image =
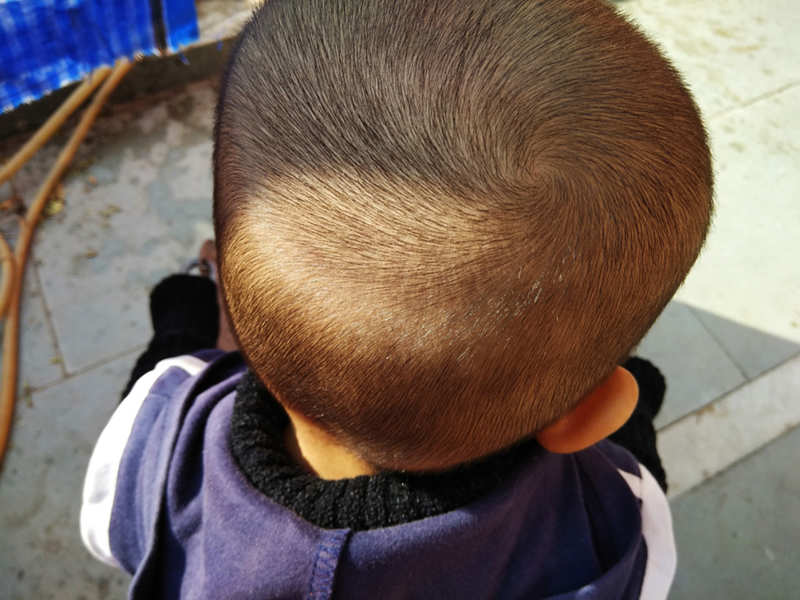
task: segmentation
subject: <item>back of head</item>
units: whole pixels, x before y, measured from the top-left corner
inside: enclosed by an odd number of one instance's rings
[[[403,469],[438,469],[493,452],[531,434],[566,412],[636,345],[687,274],[703,243],[711,212],[711,169],[705,134],[695,106],[676,73],[647,40],[604,3],[586,0],[517,1],[495,0],[269,0],[244,30],[226,75],[218,112],[215,154],[215,220],[224,295],[241,348],[254,370],[282,403],[317,423],[374,465]]]

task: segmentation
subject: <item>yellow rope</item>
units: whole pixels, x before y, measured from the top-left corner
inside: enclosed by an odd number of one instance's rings
[[[66,120],[86,99],[107,76],[112,70],[108,67],[100,67],[89,75],[87,79],[77,87],[58,109],[37,131],[31,138],[0,170],[0,184],[11,178],[28,160],[28,159],[52,137]]]
[[[18,363],[20,316],[20,303],[23,284],[23,276],[34,231],[49,197],[108,98],[126,73],[132,68],[133,64],[128,59],[120,59],[81,118],[76,129],[50,171],[21,223],[19,239],[15,251],[16,265],[11,295],[3,335],[2,386],[0,390],[0,465],[3,458],[7,444],[11,426],[16,395]]]
[[[15,273],[16,269],[14,256],[7,242],[0,232],[0,262],[3,266],[3,278],[0,287],[0,320],[5,314],[11,299],[11,293],[14,287]]]

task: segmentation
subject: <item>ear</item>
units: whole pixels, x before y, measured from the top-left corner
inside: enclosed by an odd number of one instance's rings
[[[635,379],[631,373],[618,365],[610,375],[587,395],[568,413],[536,434],[537,441],[550,452],[563,454],[576,452],[584,449],[607,437],[622,427],[631,415],[638,401],[638,387]]]

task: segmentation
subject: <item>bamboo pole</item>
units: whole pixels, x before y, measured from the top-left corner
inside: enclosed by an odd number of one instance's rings
[[[21,225],[19,239],[15,249],[16,271],[3,336],[2,383],[0,390],[0,465],[5,453],[12,421],[15,401],[18,370],[18,360],[20,317],[20,303],[26,263],[34,231],[49,197],[109,96],[127,72],[132,68],[133,64],[128,59],[120,59],[86,110],[65,147],[60,154],[29,208]]]
[[[37,131],[25,145],[15,153],[12,157],[0,170],[0,184],[11,178],[30,158],[39,149],[54,135],[67,119],[92,93],[96,88],[111,72],[111,68],[105,66],[97,69],[88,76],[70,95]]]

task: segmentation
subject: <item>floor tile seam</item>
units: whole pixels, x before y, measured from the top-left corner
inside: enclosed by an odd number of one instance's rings
[[[800,425],[800,413],[794,416],[790,413],[780,413],[784,416],[773,423],[768,422],[760,426],[750,427],[748,433],[755,445],[747,447],[747,438],[741,439],[746,451],[739,453],[733,453],[717,465],[707,464],[710,470],[704,469],[703,460],[694,460],[687,469],[687,460],[672,461],[670,449],[675,447],[675,441],[682,442],[681,447],[691,448],[697,438],[692,436],[691,432],[701,432],[709,427],[709,421],[697,421],[706,413],[717,415],[711,419],[727,419],[729,423],[748,419],[747,409],[736,405],[736,401],[746,386],[765,385],[767,379],[777,376],[782,378],[786,368],[792,369],[789,363],[797,362],[797,368],[800,368],[800,352],[750,381],[742,385],[665,427],[658,432],[661,442],[673,434],[672,444],[666,446],[659,442],[659,451],[668,473],[678,473],[671,485],[683,483],[686,487],[677,492],[671,492],[668,497],[673,500],[699,486],[736,463],[751,455]],[[721,435],[712,450],[717,453],[730,445],[729,440]],[[762,403],[769,408],[770,404],[786,404],[785,397],[771,396]],[[680,482],[681,477],[687,481]],[[758,414],[765,414],[763,410]],[[700,477],[696,476],[699,470]],[[759,405],[759,409],[765,408]]]
[[[41,297],[49,332],[53,338],[56,351],[60,360],[60,367],[63,377],[57,381],[34,388],[38,391],[67,380],[124,355],[144,346],[136,346],[128,348],[85,365],[81,365],[73,369],[67,367],[64,351],[64,346],[56,328],[51,307],[44,281],[35,265],[37,261],[33,247],[27,268],[34,267],[38,290]]]
[[[668,493],[668,499],[670,503],[675,502],[685,495],[718,478],[743,462],[751,458],[768,447],[772,444],[800,429],[800,422],[783,430],[777,435],[772,437],[756,447],[736,457],[720,469],[712,473],[707,477],[695,484],[673,495]]]
[[[114,361],[130,355],[135,356],[146,348],[146,345],[141,345],[106,357],[89,365],[83,367],[73,372],[67,372],[66,376],[59,380],[36,387],[30,387],[31,393],[37,393],[42,392],[80,376],[87,374],[87,373],[102,367]],[[125,383],[120,382],[120,391]],[[135,363],[131,362],[131,370]]]
[[[724,118],[739,111],[747,108],[797,87],[800,86],[800,80],[794,80],[779,87],[728,107],[720,110],[705,118],[709,122]]]
[[[800,349],[798,351],[779,363],[769,368],[752,378],[747,378],[736,386],[714,398],[705,404],[657,429],[657,433],[661,434],[685,421],[687,421],[698,414],[709,409],[710,406],[715,405],[730,396],[736,393],[746,386],[754,383],[773,374],[788,363],[800,357]]]
[[[723,342],[710,327],[708,327],[696,309],[690,305],[686,305],[694,319],[698,322],[700,326],[716,344],[721,349],[723,353],[731,362],[740,374],[744,381],[734,388],[723,393],[719,398],[730,392],[753,379],[747,375],[744,368],[727,348]]]
[[[36,254],[32,251],[31,263],[28,267],[33,269],[33,272],[41,299],[48,331],[52,339],[57,355],[59,367],[61,374],[60,381],[69,376],[64,360],[64,354],[53,320],[52,312],[49,305],[43,284],[42,278],[37,265]]]
[[[778,363],[766,369],[757,375],[746,379],[741,383],[735,387],[714,399],[712,402],[716,402],[723,399],[727,396],[735,393],[749,384],[753,383],[769,376],[787,364],[800,357],[800,348],[799,350]],[[701,407],[694,412],[700,411],[705,407]]]

